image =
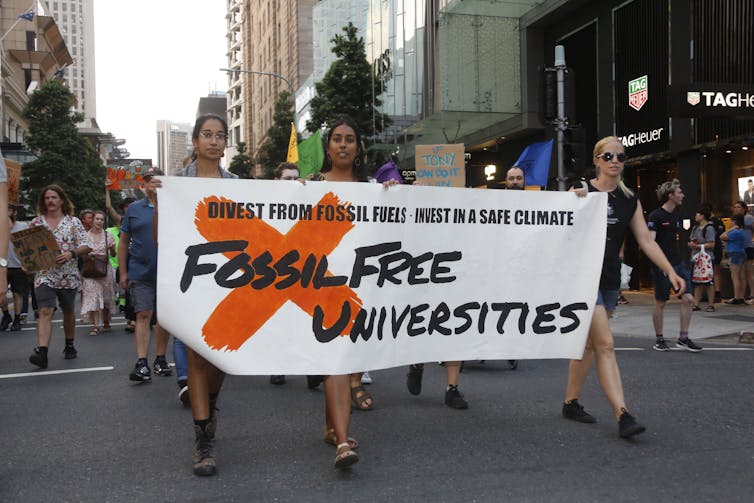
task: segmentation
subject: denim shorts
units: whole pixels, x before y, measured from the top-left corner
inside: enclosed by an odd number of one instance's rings
[[[611,312],[615,311],[620,293],[620,290],[599,289],[597,298],[596,305],[600,305],[604,306],[607,311]]]
[[[731,252],[727,254],[729,265],[733,265],[738,266],[743,265],[747,258],[746,254],[743,252]]]
[[[651,268],[654,284],[654,296],[656,300],[663,301],[669,300],[672,286],[666,274],[655,266]],[[690,270],[686,262],[683,261],[673,267],[677,275],[685,281],[685,291],[677,294],[692,294],[693,288],[691,278]]]

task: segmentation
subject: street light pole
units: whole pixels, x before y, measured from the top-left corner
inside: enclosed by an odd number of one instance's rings
[[[293,109],[294,125],[296,122],[296,113],[295,94],[294,89],[292,83],[288,79],[278,73],[258,71],[238,69],[222,68],[221,67],[220,71],[235,73],[243,73],[259,75],[264,75],[279,78],[287,84],[293,105]]]

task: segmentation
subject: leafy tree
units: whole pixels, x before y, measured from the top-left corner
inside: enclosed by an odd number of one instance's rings
[[[383,127],[389,125],[390,119],[375,108],[382,105],[379,95],[385,90],[381,79],[375,77],[373,68],[367,60],[363,38],[357,36],[357,29],[351,22],[343,28],[344,35],[336,34],[332,40],[332,51],[337,57],[321,82],[316,83],[316,95],[311,101],[311,118],[307,123],[307,129],[313,133],[324,124],[331,123],[343,116],[349,116],[355,121],[364,137],[368,138],[382,131]]]
[[[236,148],[237,152],[231,160],[229,167],[229,171],[239,176],[240,178],[245,179],[253,178],[251,171],[253,167],[253,158],[246,153],[246,142],[238,142]]]
[[[293,112],[293,102],[290,93],[286,91],[282,91],[279,95],[278,99],[275,104],[275,111],[273,117],[273,123],[267,132],[266,140],[259,149],[256,158],[257,163],[261,165],[263,169],[263,177],[269,179],[273,179],[273,172],[279,163],[286,160],[291,130],[291,123],[294,119]]]
[[[61,80],[53,79],[44,82],[32,95],[24,111],[24,116],[29,122],[29,133],[25,141],[38,158],[23,166],[22,194],[28,194],[28,200],[23,201],[35,209],[39,191],[46,185],[56,183],[64,189],[73,202],[77,210],[104,208],[104,190],[105,168],[99,156],[90,142],[80,134],[76,126],[83,118],[82,114],[70,111],[74,96]]]

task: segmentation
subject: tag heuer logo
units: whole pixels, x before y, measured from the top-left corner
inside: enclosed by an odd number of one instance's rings
[[[636,79],[629,81],[628,85],[629,95],[629,106],[635,110],[639,111],[648,100],[648,76],[645,75]]]
[[[694,106],[700,103],[700,92],[687,92],[687,101],[690,105]]]

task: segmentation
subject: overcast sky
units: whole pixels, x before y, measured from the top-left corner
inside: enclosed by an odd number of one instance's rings
[[[150,158],[157,162],[156,121],[162,119],[193,124],[199,99],[214,90],[225,91],[227,87],[227,75],[218,69],[227,67],[226,20],[226,0],[94,0],[97,121],[101,130],[126,140],[125,146],[133,158]]]

